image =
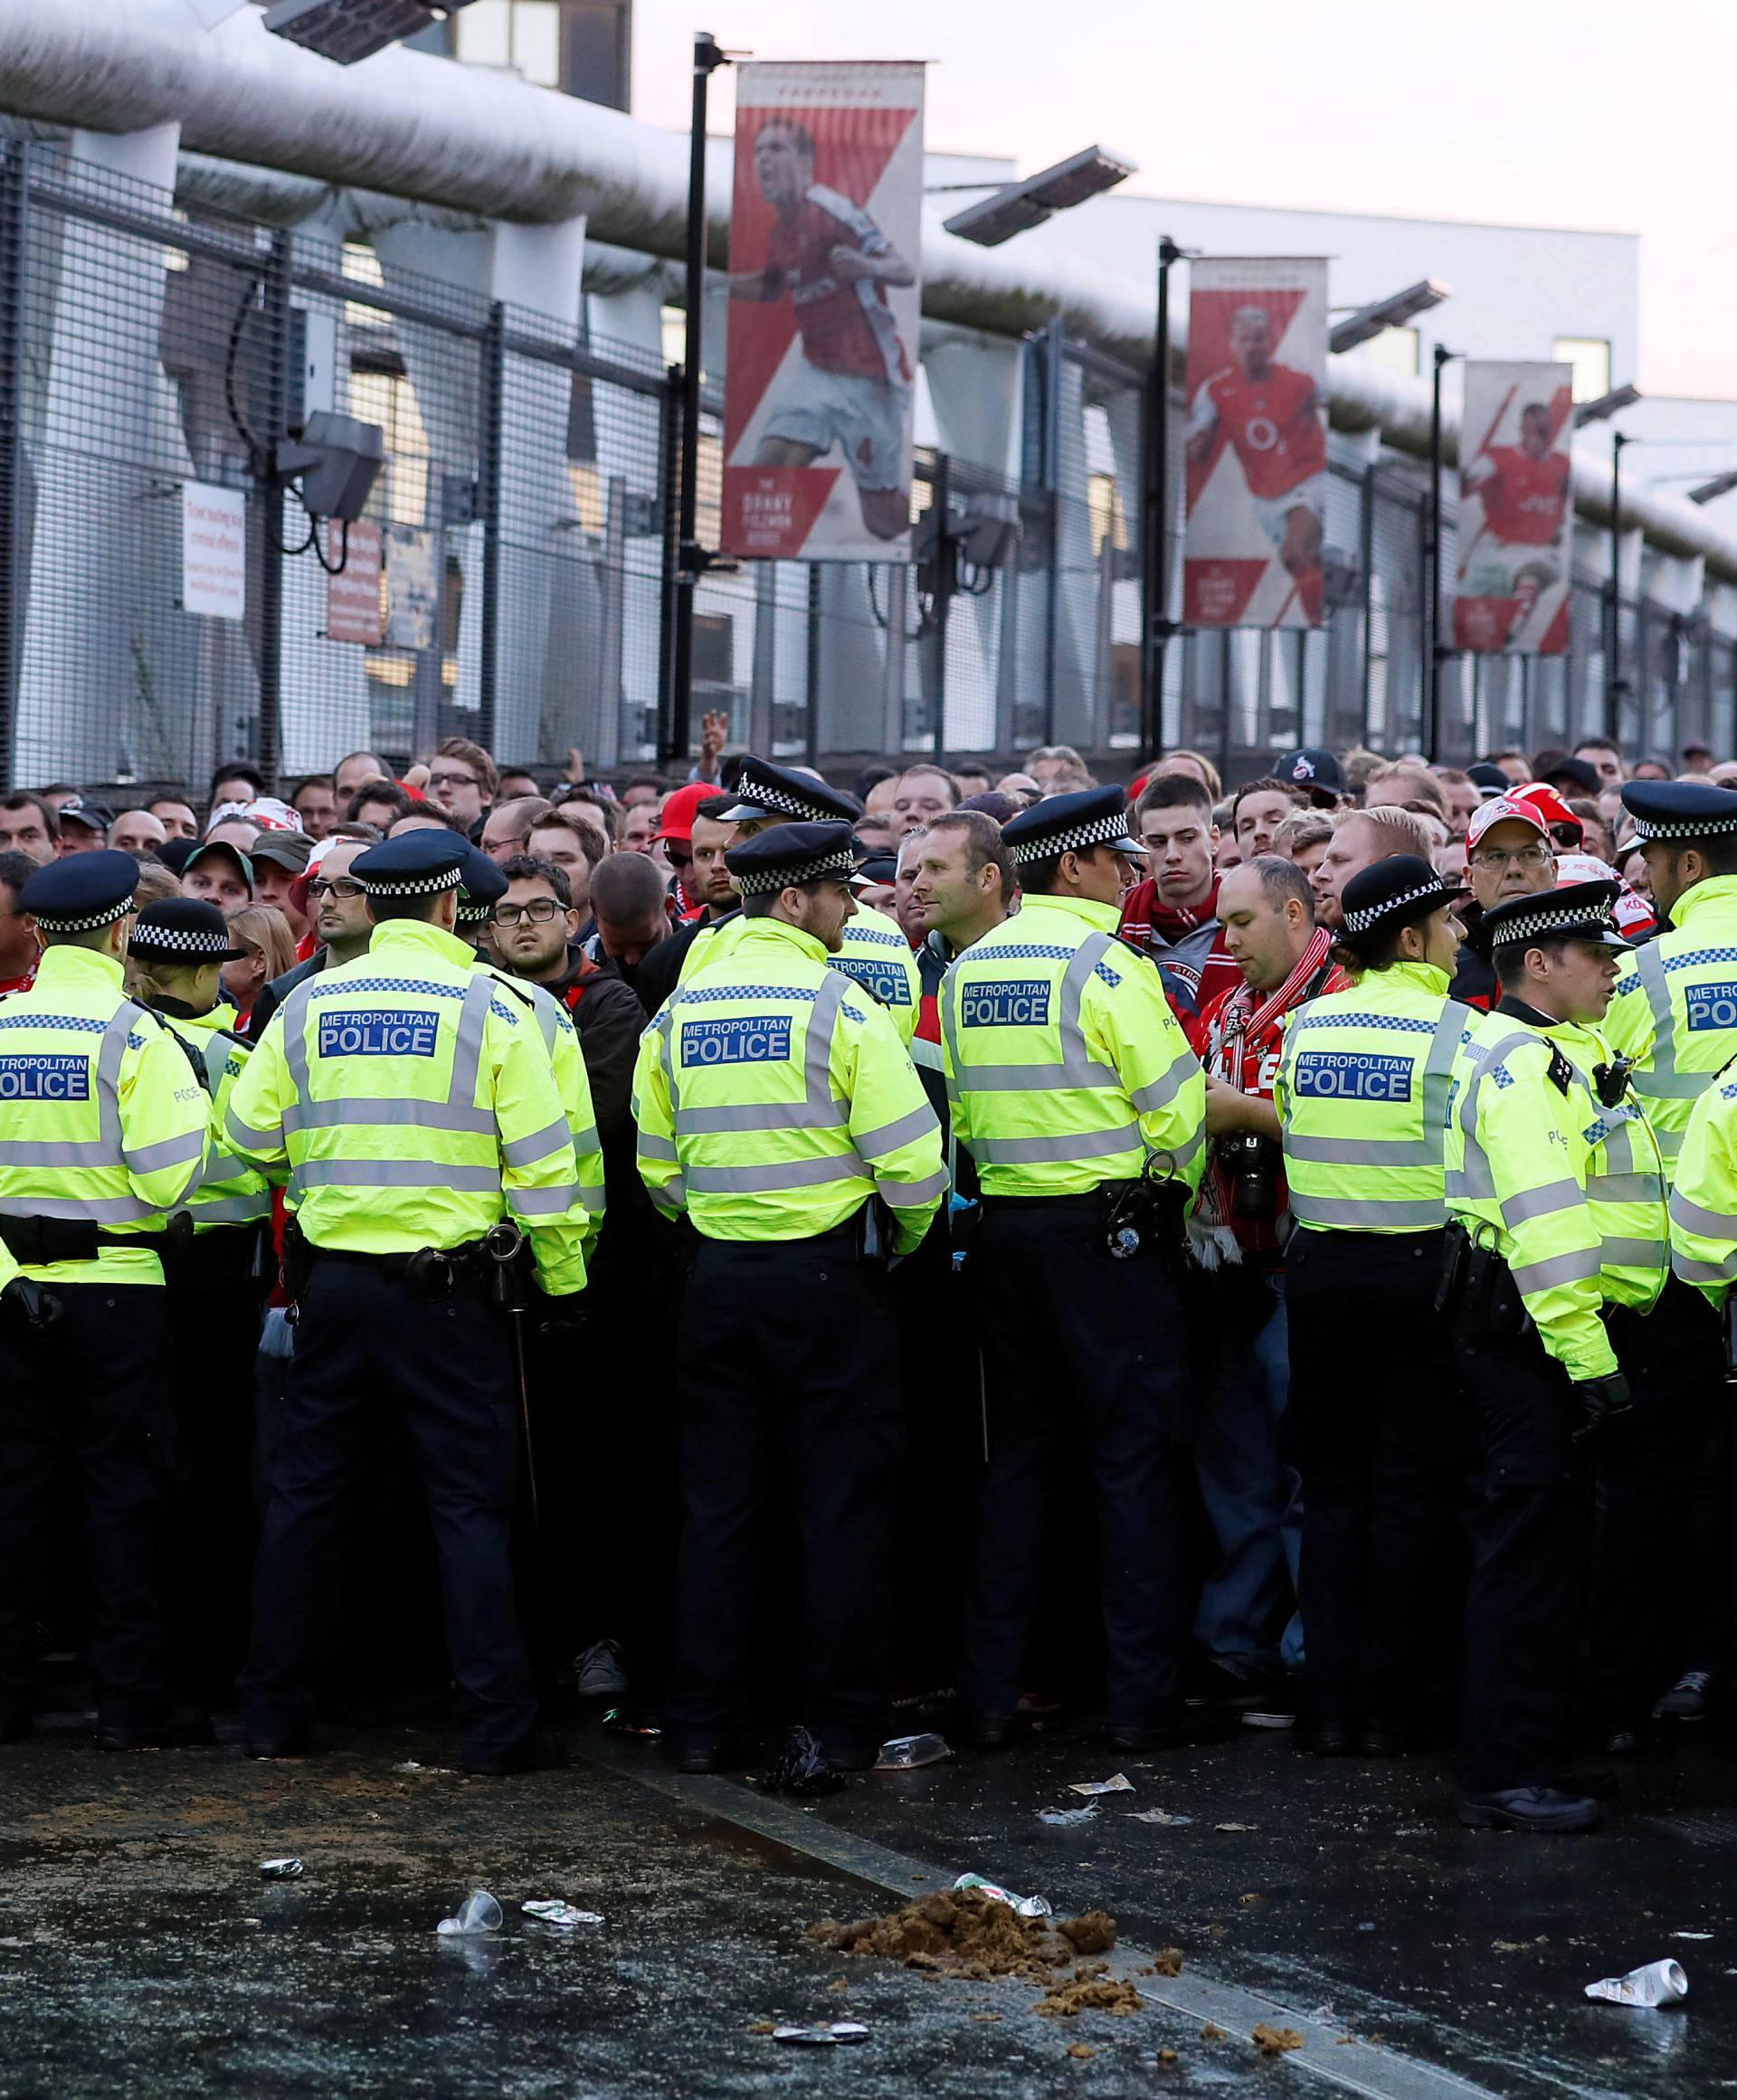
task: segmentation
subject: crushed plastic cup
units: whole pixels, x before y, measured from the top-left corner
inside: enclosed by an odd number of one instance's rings
[[[1071,1783],[1067,1790],[1084,1796],[1098,1796],[1115,1792],[1134,1791],[1133,1784],[1123,1772],[1117,1772],[1107,1780]]]
[[[782,2042],[821,2046],[866,2042],[870,2035],[867,2026],[856,2021],[839,2021],[811,2026],[782,2025],[774,2028],[772,2039]]]
[[[502,1912],[497,1900],[485,1889],[474,1889],[460,1905],[456,1915],[440,1921],[436,1932],[442,1936],[471,1935],[497,1932],[502,1924]]]
[[[1663,1959],[1635,1969],[1619,1978],[1608,1978],[1584,1987],[1588,1998],[1631,2007],[1656,2008],[1677,2003],[1687,1998],[1689,1986],[1685,1970],[1675,1960]]]
[[[927,1733],[895,1738],[882,1743],[874,1770],[888,1771],[915,1769],[948,1759],[953,1755],[950,1746],[939,1734]]]
[[[290,1879],[299,1877],[304,1874],[304,1862],[299,1858],[284,1856],[264,1859],[260,1864],[259,1873],[263,1879]]]
[[[1038,1820],[1044,1824],[1054,1826],[1075,1826],[1095,1819],[1097,1813],[1098,1802],[1095,1800],[1077,1809],[1046,1808],[1038,1811]]]
[[[1036,1918],[1053,1915],[1052,1907],[1047,1899],[1039,1896],[1023,1897],[973,1873],[960,1876],[953,1886],[955,1892],[975,1888],[987,1896],[1010,1905],[1022,1917]]]
[[[580,1909],[561,1899],[537,1899],[522,1903],[521,1909],[524,1914],[543,1924],[558,1928],[570,1929],[585,1924],[603,1924],[603,1914]]]

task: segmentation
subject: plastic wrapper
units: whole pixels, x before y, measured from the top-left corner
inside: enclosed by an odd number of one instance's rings
[[[867,2042],[870,2031],[861,2022],[840,2021],[812,2026],[779,2025],[773,2029],[773,2039],[782,2042],[821,2046]]]
[[[1067,1790],[1084,1796],[1099,1796],[1115,1792],[1134,1791],[1132,1783],[1124,1773],[1117,1772],[1107,1780],[1071,1783]]]
[[[1047,1917],[1053,1915],[1052,1907],[1047,1899],[1039,1896],[1022,1897],[974,1874],[960,1876],[953,1886],[956,1892],[975,1887],[988,1896],[1010,1905],[1022,1917],[1030,1918]]]
[[[1588,1998],[1631,2007],[1654,2008],[1682,2002],[1688,1994],[1688,1981],[1684,1970],[1675,1960],[1664,1959],[1635,1969],[1619,1978],[1608,1978],[1584,1987]]]
[[[889,1739],[880,1746],[876,1770],[901,1770],[915,1769],[948,1759],[953,1755],[950,1746],[941,1735],[930,1733]]]
[[[1037,1812],[1039,1822],[1053,1826],[1071,1826],[1080,1824],[1094,1819],[1097,1812],[1097,1801],[1092,1801],[1082,1807],[1075,1809],[1045,1808]]]
[[[604,1920],[602,1914],[578,1908],[561,1899],[537,1899],[521,1903],[521,1912],[538,1922],[553,1927],[570,1929],[582,1924],[603,1924]]]
[[[304,1872],[304,1862],[299,1858],[284,1856],[264,1859],[260,1864],[260,1874],[263,1879],[284,1880],[300,1877]]]

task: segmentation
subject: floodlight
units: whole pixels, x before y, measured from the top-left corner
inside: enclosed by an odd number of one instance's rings
[[[311,516],[351,523],[361,518],[384,460],[384,432],[380,426],[334,412],[319,411],[309,415],[299,434],[280,443],[275,455],[275,479],[279,484],[299,482],[301,499]]]
[[[1427,278],[1388,298],[1360,309],[1331,329],[1330,347],[1334,353],[1344,353],[1377,337],[1387,328],[1402,327],[1451,297],[1452,286],[1433,279]]]
[[[946,230],[983,246],[996,245],[1045,221],[1052,213],[1077,205],[1113,187],[1137,171],[1135,163],[1095,145],[1020,182],[1002,187],[944,222]]]
[[[1737,470],[1731,470],[1722,473],[1687,491],[1688,500],[1698,505],[1710,502],[1737,488]]]
[[[455,9],[470,4],[470,0],[273,0],[265,12],[266,30],[308,48],[339,64],[349,65],[440,23]]]
[[[1577,428],[1596,421],[1603,421],[1639,402],[1642,396],[1639,389],[1633,385],[1626,384],[1593,400],[1578,405],[1574,411],[1573,423]]]

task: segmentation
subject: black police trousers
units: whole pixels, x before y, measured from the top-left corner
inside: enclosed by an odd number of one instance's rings
[[[99,1724],[143,1727],[159,1721],[168,1703],[168,1678],[154,1568],[162,1519],[176,1466],[166,1293],[160,1286],[74,1283],[53,1287],[63,1315],[43,1335],[33,1333],[8,1310],[0,1309],[0,1724],[27,1715],[36,1687],[35,1635],[48,1541],[51,1487],[59,1465],[70,1456],[81,1478],[93,1613],[89,1651],[99,1682]]]
[[[536,1726],[537,1701],[515,1603],[509,1544],[518,1461],[518,1426],[507,1326],[473,1284],[432,1305],[413,1297],[404,1282],[365,1260],[319,1255],[302,1295],[254,1581],[252,1649],[241,1687],[249,1734],[273,1738],[298,1731],[314,1715],[316,1672],[333,1647],[341,1601],[342,1536],[373,1411],[390,1409],[401,1415],[415,1456],[437,1547],[447,1646],[457,1689],[456,1715],[466,1753],[481,1761],[515,1750]]]
[[[1592,1439],[1597,1467],[1599,1514],[1594,1555],[1590,1629],[1589,1697],[1607,1730],[1643,1727],[1654,1700],[1690,1662],[1699,1585],[1705,1578],[1695,1558],[1697,1489],[1718,1422],[1730,1414],[1720,1320],[1698,1289],[1672,1277],[1649,1315],[1618,1307],[1608,1316],[1611,1338],[1632,1385],[1633,1410]],[[1714,1580],[1728,1597],[1732,1584],[1732,1515],[1728,1498],[1702,1520],[1713,1528]],[[1729,1655],[1716,1655],[1715,1668],[1729,1664]]]
[[[829,1753],[852,1754],[872,1748],[886,1735],[890,1534],[902,1441],[895,1330],[881,1267],[858,1254],[855,1223],[813,1239],[777,1242],[701,1240],[684,1297],[679,1345],[679,1472],[684,1520],[678,1564],[674,1652],[665,1710],[672,1732],[716,1735],[740,1719],[751,1661],[757,1536],[777,1454],[783,1451],[800,1538],[806,1722]]]
[[[1571,1440],[1581,1416],[1567,1373],[1530,1326],[1513,1339],[1474,1344],[1457,1335],[1454,1349],[1464,1383],[1476,1404],[1483,1433],[1485,1468],[1473,1520],[1473,1563],[1467,1603],[1461,1722],[1461,1772],[1467,1792],[1554,1785],[1566,1743],[1569,1705],[1588,1590],[1593,1511],[1593,1464],[1587,1446]]]
[[[1303,1479],[1303,1517],[1299,1591],[1305,1648],[1305,1717],[1311,1725],[1373,1724],[1402,1727],[1413,1719],[1433,1592],[1448,1564],[1455,1523],[1465,1504],[1477,1437],[1433,1305],[1441,1273],[1443,1235],[1325,1231],[1297,1227],[1285,1249],[1291,1372],[1286,1446]]]
[[[1104,1205],[1096,1194],[1052,1199],[990,1199],[970,1266],[976,1277],[989,1414],[990,1459],[979,1495],[975,1566],[966,1624],[968,1702],[978,1713],[1012,1713],[1024,1689],[1025,1654],[1043,1580],[1039,1554],[1046,1500],[1058,1468],[1069,1454],[1083,1451],[1090,1471],[1098,1521],[1100,1598],[1107,1645],[1107,1715],[1111,1725],[1163,1726],[1180,1715],[1179,1674],[1190,1626],[1182,1518],[1191,1484],[1186,1343],[1176,1287],[1164,1260],[1150,1241],[1125,1261],[1107,1252]]]

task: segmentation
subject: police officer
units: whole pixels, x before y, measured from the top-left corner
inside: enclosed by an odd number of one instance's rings
[[[901,1441],[895,1335],[879,1256],[900,1257],[921,1242],[947,1186],[937,1121],[889,1016],[831,965],[852,910],[853,839],[849,823],[786,824],[730,849],[726,860],[745,903],[740,933],[669,998],[643,1039],[634,1088],[641,1174],[665,1214],[688,1216],[699,1238],[679,1331],[680,1472],[686,1521],[679,1561],[676,1649],[666,1706],[667,1744],[683,1771],[708,1771],[726,1762],[749,1668],[755,1526],[778,1449],[787,1456],[802,1536],[807,1720],[827,1757],[846,1769],[871,1765],[885,1731],[889,1534]]]
[[[1701,1295],[1679,1280],[1669,1281],[1627,1365],[1635,1391],[1634,1420],[1599,1450],[1601,1517],[1591,1611],[1591,1692],[1604,1749],[1619,1753],[1640,1746],[1653,1702],[1682,1668],[1729,1666],[1732,1636],[1732,1421],[1725,1397],[1718,1323]],[[1668,1173],[1674,1171],[1695,1100],[1737,1050],[1737,793],[1704,783],[1638,782],[1621,791],[1639,840],[1663,932],[1625,963],[1603,1031],[1615,1050],[1633,1060],[1632,1086],[1655,1127]],[[1656,1601],[1663,1596],[1685,1601],[1680,1636],[1662,1638]]]
[[[89,1650],[99,1680],[98,1743],[123,1751],[207,1739],[205,1716],[173,1709],[153,1567],[173,1446],[169,1332],[160,1259],[168,1218],[200,1179],[208,1144],[208,1099],[179,1044],[161,1022],[123,993],[122,959],[138,865],[128,854],[100,850],[54,861],[30,877],[18,901],[35,919],[45,948],[33,984],[0,1006],[0,1237],[7,1280],[0,1303],[0,1742],[28,1734],[35,1681],[35,1633],[53,1478],[62,1451],[73,1453],[81,1474],[94,1619]]]
[[[523,1231],[555,1317],[564,1317],[584,1283],[586,1220],[571,1134],[531,1005],[482,969],[453,927],[470,845],[453,833],[418,830],[371,850],[354,863],[377,925],[366,954],[293,990],[232,1091],[224,1125],[230,1145],[269,1171],[287,1166],[295,1227],[285,1251],[300,1316],[255,1579],[252,1649],[242,1686],[248,1753],[273,1758],[308,1748],[315,1670],[331,1638],[338,1602],[339,1536],[369,1415],[386,1399],[401,1411],[413,1446],[436,1538],[465,1769],[483,1772],[518,1772],[564,1761],[559,1744],[539,1734],[531,1674],[514,1608],[508,1544],[519,1451],[507,1326],[488,1300],[492,1263]]]
[[[1455,1066],[1447,1157],[1450,1298],[1457,1360],[1483,1421],[1485,1473],[1476,1516],[1463,1688],[1461,1821],[1469,1826],[1552,1832],[1593,1829],[1601,1818],[1598,1802],[1556,1786],[1576,1645],[1583,1611],[1593,1509],[1592,1448],[1630,1404],[1624,1365],[1668,1275],[1664,1164],[1648,1123],[1596,1024],[1606,1010],[1624,944],[1611,928],[1617,884],[1591,881],[1496,906],[1485,917],[1502,1000],[1473,1030]]]
[[[850,977],[888,1011],[901,1040],[908,1047],[916,1034],[921,995],[921,977],[909,944],[895,919],[858,901],[856,913],[844,928],[841,946],[830,965]],[[737,800],[715,820],[738,825],[736,844],[787,822],[852,822],[861,814],[856,801],[812,777],[749,755],[743,757],[734,790]],[[682,964],[680,983],[723,952],[740,933],[743,918],[738,913],[698,930]]]
[[[1300,1594],[1306,1655],[1302,1744],[1318,1754],[1391,1754],[1401,1748],[1415,1717],[1420,1639],[1469,1463],[1467,1427],[1457,1375],[1434,1312],[1443,1247],[1445,1112],[1452,1065],[1476,1012],[1447,997],[1461,936],[1451,907],[1458,898],[1426,861],[1404,854],[1377,863],[1345,883],[1336,959],[1353,980],[1348,989],[1321,996],[1289,1015],[1275,1088],[1295,1230],[1285,1250],[1291,1371],[1287,1426],[1304,1486]]]
[[[147,907],[134,921],[127,947],[127,987],[176,1034],[212,1102],[214,1137],[200,1180],[185,1199],[194,1231],[164,1256],[173,1344],[176,1417],[186,1473],[168,1535],[165,1574],[174,1658],[189,1693],[212,1705],[232,1703],[234,1680],[246,1655],[249,1582],[257,1536],[252,1472],[252,1376],[266,1299],[277,1267],[270,1246],[271,1188],[265,1175],[228,1152],[220,1136],[228,1098],[253,1046],[224,1024],[234,1010],[219,1002],[223,965],[240,957],[219,909],[195,898],[172,898]]]
[[[1182,1545],[1191,1462],[1182,1326],[1171,1247],[1180,1241],[1182,1209],[1202,1168],[1205,1082],[1168,1005],[1156,967],[1116,939],[1120,901],[1141,861],[1119,789],[1054,796],[1009,822],[1002,834],[1018,860],[1024,907],[960,955],[942,986],[941,1021],[954,1136],[977,1162],[984,1216],[972,1265],[978,1272],[992,1455],[980,1501],[975,1581],[967,1619],[967,1691],[974,1741],[994,1748],[1011,1740],[1041,1574],[1038,1549],[1049,1480],[1063,1450],[1085,1445],[1096,1493],[1112,1741],[1119,1749],[1147,1750],[1173,1739],[1182,1711],[1177,1678],[1190,1622]]]

